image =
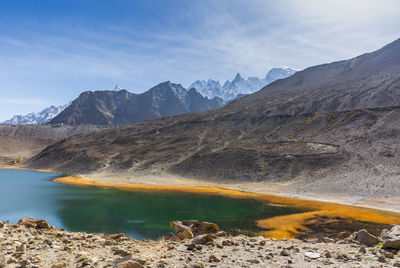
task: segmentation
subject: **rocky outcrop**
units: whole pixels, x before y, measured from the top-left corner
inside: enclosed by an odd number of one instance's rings
[[[171,233],[168,237],[168,239],[177,241],[181,240],[194,238],[198,240],[202,240],[203,239],[198,237],[202,235],[207,235],[214,234],[219,232],[219,228],[217,224],[213,223],[205,222],[200,222],[196,220],[187,220],[183,221],[174,221],[170,222],[170,226],[175,229],[175,234]]]
[[[390,230],[384,229],[381,233],[379,237],[373,235],[364,229],[354,233],[349,237],[349,240],[355,241],[362,245],[368,246],[369,247],[373,247],[380,244],[382,249],[393,250],[400,250],[400,225],[394,225]],[[389,255],[391,254],[386,254]]]
[[[24,217],[16,224],[21,225],[28,227],[40,229],[50,229],[51,227],[48,221],[37,219],[30,218],[28,217]]]

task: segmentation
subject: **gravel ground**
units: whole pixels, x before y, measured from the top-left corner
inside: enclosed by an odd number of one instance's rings
[[[400,258],[395,251],[384,251],[379,246],[365,247],[358,244],[354,241],[325,239],[325,242],[311,241],[306,242],[295,239],[277,241],[260,237],[248,237],[243,235],[233,236],[226,235],[213,238],[204,243],[193,244],[193,240],[186,240],[177,242],[165,240],[155,241],[138,241],[120,234],[111,235],[103,234],[92,234],[77,232],[70,232],[45,225],[39,229],[22,225],[14,225],[7,222],[0,222],[0,267],[89,267],[221,267],[394,267],[400,267]]]

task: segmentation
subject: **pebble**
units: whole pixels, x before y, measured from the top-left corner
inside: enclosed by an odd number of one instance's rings
[[[318,253],[312,252],[310,252],[309,251],[305,253],[305,256],[310,259],[317,259],[321,257],[322,256]]]
[[[187,250],[187,247],[183,245],[179,245],[176,249],[178,251],[183,252]]]
[[[290,252],[288,250],[284,249],[280,252],[281,257],[282,256],[290,256]]]

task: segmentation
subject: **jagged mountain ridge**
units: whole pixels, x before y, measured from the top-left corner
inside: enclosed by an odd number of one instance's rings
[[[210,79],[206,81],[207,80],[198,80],[191,84],[189,88],[194,88],[200,92],[204,96],[209,98],[220,97],[226,102],[236,99],[240,95],[245,95],[253,93],[259,90],[263,87],[279,79],[283,79],[292,75],[297,71],[289,68],[273,68],[266,74],[264,78],[249,77],[246,81],[238,72],[232,81],[226,81],[223,85],[218,81]]]
[[[52,105],[52,106],[46,108],[39,112],[35,112],[29,113],[25,115],[15,115],[10,119],[3,122],[1,123],[4,124],[20,125],[31,124],[45,124],[55,117],[67,107],[71,104],[69,102],[68,104],[57,106]]]
[[[250,77],[246,80],[241,77],[239,73],[236,76],[232,81],[226,81],[224,85],[221,85],[219,81],[209,79],[208,81],[202,80],[198,80],[191,85],[188,90],[189,96],[193,96],[193,100],[187,97],[183,101],[190,104],[189,110],[184,108],[185,112],[202,111],[206,109],[213,109],[221,107],[223,104],[208,104],[206,99],[200,97],[193,91],[191,91],[192,88],[196,89],[202,96],[212,99],[216,97],[224,100],[225,104],[231,101],[253,93],[260,89],[264,86],[279,79],[285,78],[295,73],[295,70],[288,68],[273,68],[268,72],[264,78],[260,79],[256,77]],[[55,106],[53,105],[39,112],[34,112],[23,115],[15,115],[10,119],[1,123],[4,124],[12,124],[16,125],[33,124],[45,124],[49,122],[69,106],[72,102],[61,106]],[[122,90],[117,84],[112,91],[118,91]],[[52,123],[59,122],[59,121],[56,120]],[[159,117],[160,115],[155,116]]]
[[[129,124],[166,116],[214,109],[222,107],[223,102],[220,98],[209,99],[201,95],[194,89],[187,90],[179,84],[174,84],[168,81],[160,84],[141,94],[137,94],[131,93],[126,90],[112,91],[88,91],[83,93],[68,107],[57,116],[50,121],[50,124],[57,124],[62,123],[70,125],[92,124],[99,125],[113,126]]]

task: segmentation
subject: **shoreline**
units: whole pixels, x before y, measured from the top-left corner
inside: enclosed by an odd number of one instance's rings
[[[250,192],[210,184],[204,185],[198,182],[194,185],[176,185],[120,183],[121,182],[112,183],[95,178],[101,177],[96,175],[86,176],[71,175],[54,179],[53,181],[65,184],[96,187],[109,187],[118,189],[131,190],[158,191],[181,192],[197,194],[219,195],[234,198],[248,198],[275,205],[279,205],[290,206],[306,210],[302,213],[283,216],[279,216],[266,219],[257,220],[256,223],[259,227],[267,230],[261,234],[267,238],[274,238],[278,239],[287,238],[293,238],[301,232],[308,230],[307,223],[318,221],[322,218],[337,219],[351,219],[357,222],[364,222],[380,224],[400,224],[400,213],[372,208],[328,202],[319,200],[302,199],[298,198],[266,193]],[[185,182],[187,183],[191,180]]]
[[[181,178],[178,179],[174,176],[169,175],[163,176],[143,176],[133,178],[124,174],[103,174],[81,175],[66,175],[53,170],[45,169],[38,170],[26,168],[22,166],[0,166],[0,169],[6,169],[27,170],[39,172],[57,173],[61,176],[51,180],[59,183],[83,186],[113,188],[127,190],[160,191],[179,192],[210,195],[218,195],[233,198],[246,198],[253,199],[273,205],[288,206],[296,207],[305,211],[301,213],[283,216],[279,216],[266,219],[261,219],[256,221],[257,226],[267,231],[259,233],[267,238],[273,238],[277,239],[288,238],[294,238],[301,233],[309,229],[306,225],[317,225],[320,220],[324,218],[333,219],[351,219],[354,223],[361,222],[379,224],[400,224],[400,214],[397,210],[383,209],[380,207],[372,207],[368,202],[361,206],[341,199],[329,200],[316,196],[312,197],[290,193],[284,186],[275,184],[264,184],[264,187],[257,187],[257,189],[250,183],[238,183],[229,185],[204,181]],[[265,187],[268,187],[271,191],[266,191]]]

